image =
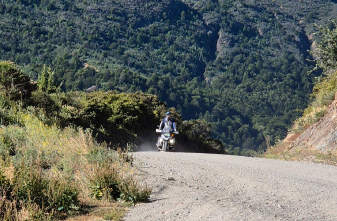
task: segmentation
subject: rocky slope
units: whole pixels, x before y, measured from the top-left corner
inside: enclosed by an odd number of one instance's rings
[[[337,154],[337,96],[336,92],[335,99],[331,104],[328,109],[327,114],[318,122],[312,125],[307,129],[294,141],[290,143],[289,150],[291,152],[296,152],[305,150],[318,151],[325,154]]]

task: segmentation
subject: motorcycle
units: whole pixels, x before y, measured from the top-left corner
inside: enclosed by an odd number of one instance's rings
[[[174,135],[179,134],[179,132],[177,131],[173,131],[169,132],[158,129],[156,129],[156,132],[161,134],[158,138],[158,140],[157,144],[158,150],[167,151],[171,150],[173,147],[175,143],[175,140]]]

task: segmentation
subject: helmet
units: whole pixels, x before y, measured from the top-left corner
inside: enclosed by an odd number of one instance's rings
[[[166,112],[166,116],[172,114],[170,112]]]

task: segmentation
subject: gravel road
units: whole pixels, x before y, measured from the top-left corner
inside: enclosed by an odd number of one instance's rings
[[[135,159],[135,164],[141,172],[140,179],[153,188],[150,202],[137,205],[129,210],[124,220],[129,221],[144,220],[182,220],[186,221],[205,220],[317,220],[337,220],[337,167],[318,164],[295,162],[288,162],[256,158],[251,158],[235,156],[191,153],[155,152],[138,152],[133,154]]]

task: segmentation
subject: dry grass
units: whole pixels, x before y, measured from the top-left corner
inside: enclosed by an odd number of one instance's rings
[[[289,144],[286,143],[282,141],[273,146],[269,147],[263,155],[263,157],[273,159],[278,159],[285,160],[289,158],[289,152],[287,151]]]
[[[70,221],[76,221],[89,220],[93,221],[110,220],[118,221],[122,219],[127,211],[128,209],[128,205],[124,203],[116,202],[103,201],[91,200],[91,201],[87,199],[87,201],[85,201],[85,206],[83,210],[84,211],[82,214],[74,216],[69,217],[65,220]]]
[[[337,165],[337,152],[333,152],[323,153],[317,150],[312,149],[301,149],[289,150],[289,143],[281,142],[267,149],[263,156],[263,157],[271,159],[285,160],[292,161],[300,161],[311,162],[327,164],[332,165]]]

